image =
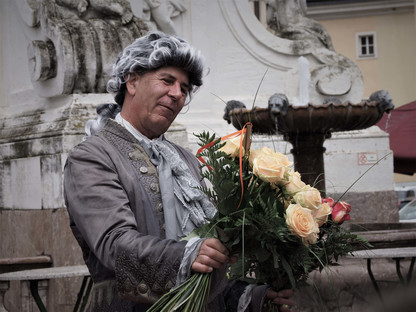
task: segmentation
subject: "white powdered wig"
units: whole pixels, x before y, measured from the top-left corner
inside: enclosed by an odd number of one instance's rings
[[[204,60],[200,52],[183,39],[157,31],[155,32],[150,32],[146,35],[135,40],[131,45],[127,46],[119,56],[113,67],[112,75],[107,84],[107,91],[111,93],[115,93],[115,99],[119,106],[123,104],[126,89],[125,84],[129,77],[129,73],[136,73],[141,74],[167,66],[172,66],[180,68],[188,72],[190,85],[189,96],[196,91],[196,87],[202,86],[202,78],[204,70]]]

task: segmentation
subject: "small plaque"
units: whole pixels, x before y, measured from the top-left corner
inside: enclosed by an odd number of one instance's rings
[[[358,156],[358,164],[361,165],[371,165],[377,163],[378,159],[378,157],[377,153],[359,153]]]

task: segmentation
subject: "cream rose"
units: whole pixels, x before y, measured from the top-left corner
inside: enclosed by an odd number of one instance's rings
[[[307,245],[310,243],[315,243],[319,232],[319,228],[310,210],[305,208],[298,204],[291,204],[286,210],[286,222],[289,227],[293,233],[301,237],[305,245]]]
[[[249,160],[251,167],[253,164],[253,160],[261,155],[271,155],[275,152],[271,149],[266,147],[261,148],[263,149],[254,150],[250,150]]]
[[[284,185],[286,192],[290,194],[294,194],[298,192],[305,187],[306,187],[306,184],[301,180],[301,176],[299,172],[292,170],[290,170],[287,174],[287,178],[288,182]]]
[[[234,157],[239,157],[240,147],[240,143],[241,139],[240,136],[238,136],[225,141],[225,145],[219,149],[229,155],[231,157],[236,158]],[[244,156],[244,148],[242,148],[243,154]]]
[[[258,176],[262,180],[274,184],[279,184],[283,180],[285,175],[290,168],[291,163],[286,156],[280,153],[275,152],[269,148],[265,147],[259,150],[254,150],[250,152],[249,161],[252,167],[254,174]]]
[[[304,207],[308,208],[312,210],[316,210],[320,208],[321,204],[321,197],[320,193],[317,189],[310,186],[311,185],[306,185],[306,186],[297,192],[293,197],[293,198],[297,204],[299,204],[303,207]]]
[[[326,223],[328,219],[328,214],[329,216],[332,212],[332,209],[330,205],[327,203],[322,203],[320,208],[318,210],[312,211],[312,214],[316,222],[317,222],[318,226],[321,226]]]

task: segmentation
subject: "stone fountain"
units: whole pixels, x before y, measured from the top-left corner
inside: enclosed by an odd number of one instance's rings
[[[233,100],[227,103],[224,118],[236,128],[240,129],[247,122],[251,122],[253,126],[253,132],[261,134],[281,134],[285,140],[291,143],[295,169],[300,172],[304,181],[308,184],[313,185],[325,194],[324,149],[324,142],[334,132],[357,130],[369,128],[378,122],[384,114],[394,108],[393,102],[388,92],[383,90],[375,92],[368,99],[362,100],[363,88],[363,80],[361,72],[351,60],[335,52],[328,32],[317,22],[306,17],[306,1],[295,1],[277,0],[271,2],[270,9],[275,10],[271,15],[277,17],[270,22],[268,26],[278,38],[291,41],[291,53],[299,55],[297,65],[287,73],[285,79],[288,83],[280,88],[284,90],[271,96],[264,108],[254,107],[247,109],[243,103]]]
[[[249,122],[253,123],[253,132],[261,134],[282,134],[285,140],[291,143],[294,148],[290,151],[293,155],[295,170],[301,173],[303,179],[306,183],[314,186],[324,194],[325,190],[324,155],[324,141],[331,136],[331,132],[365,129],[377,123],[382,117],[384,113],[388,113],[394,106],[388,92],[382,90],[372,94],[368,100],[363,100],[359,103],[341,102],[334,99],[322,104],[291,105],[284,94],[276,94],[270,97],[267,108],[259,108],[247,109],[240,104],[235,108],[235,100],[227,103],[225,119],[232,123],[234,127],[240,130],[245,123]]]

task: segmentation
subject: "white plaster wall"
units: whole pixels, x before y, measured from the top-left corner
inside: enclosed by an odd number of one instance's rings
[[[243,101],[249,109],[255,100],[255,105],[261,107],[267,106],[267,100],[274,93],[285,93],[291,102],[299,96],[298,91],[299,80],[298,69],[298,58],[302,55],[308,60],[311,68],[316,68],[330,58],[328,52],[319,47],[310,46],[305,41],[305,47],[299,50],[296,55],[292,50],[292,41],[276,37],[267,31],[255,17],[248,3],[244,0],[215,0],[211,1],[199,0],[187,1],[188,10],[174,21],[179,34],[190,42],[201,51],[210,70],[201,89],[192,102],[187,113],[179,116],[178,120],[186,126],[190,134],[201,131],[201,129],[212,129],[222,135],[234,129],[222,119],[225,102],[233,99]],[[343,100],[347,99],[354,103],[361,101],[363,92],[362,78],[359,74],[353,83],[352,91]],[[318,95],[312,82],[309,86],[311,102],[317,104],[322,103],[323,95]],[[194,141],[194,136],[190,135],[190,142]]]
[[[256,100],[256,106],[267,106],[267,99],[276,92],[283,92],[284,80],[286,76],[285,71],[269,67],[252,56],[238,41],[224,18],[224,14],[217,1],[194,0],[189,2],[189,10],[184,14],[183,19],[187,19],[190,26],[183,30],[181,35],[201,51],[205,58],[209,73],[204,80],[204,84],[195,96],[187,113],[179,116],[178,121],[184,124],[190,133],[204,129],[213,129],[221,135],[235,130],[229,125],[222,119],[225,102],[233,99],[243,101],[248,108],[252,106],[258,86],[261,84]],[[293,63],[296,59],[288,57],[287,63]],[[177,22],[178,28],[185,23]],[[265,79],[260,83],[267,69]],[[189,139],[193,142],[192,134]]]
[[[0,40],[1,44],[0,61],[0,108],[1,106],[0,116],[16,113],[39,107],[42,103],[37,98],[33,91],[28,68],[27,55],[27,46],[29,42],[26,37],[24,31],[24,24],[18,12],[17,5],[17,1],[9,0],[0,0]]]

